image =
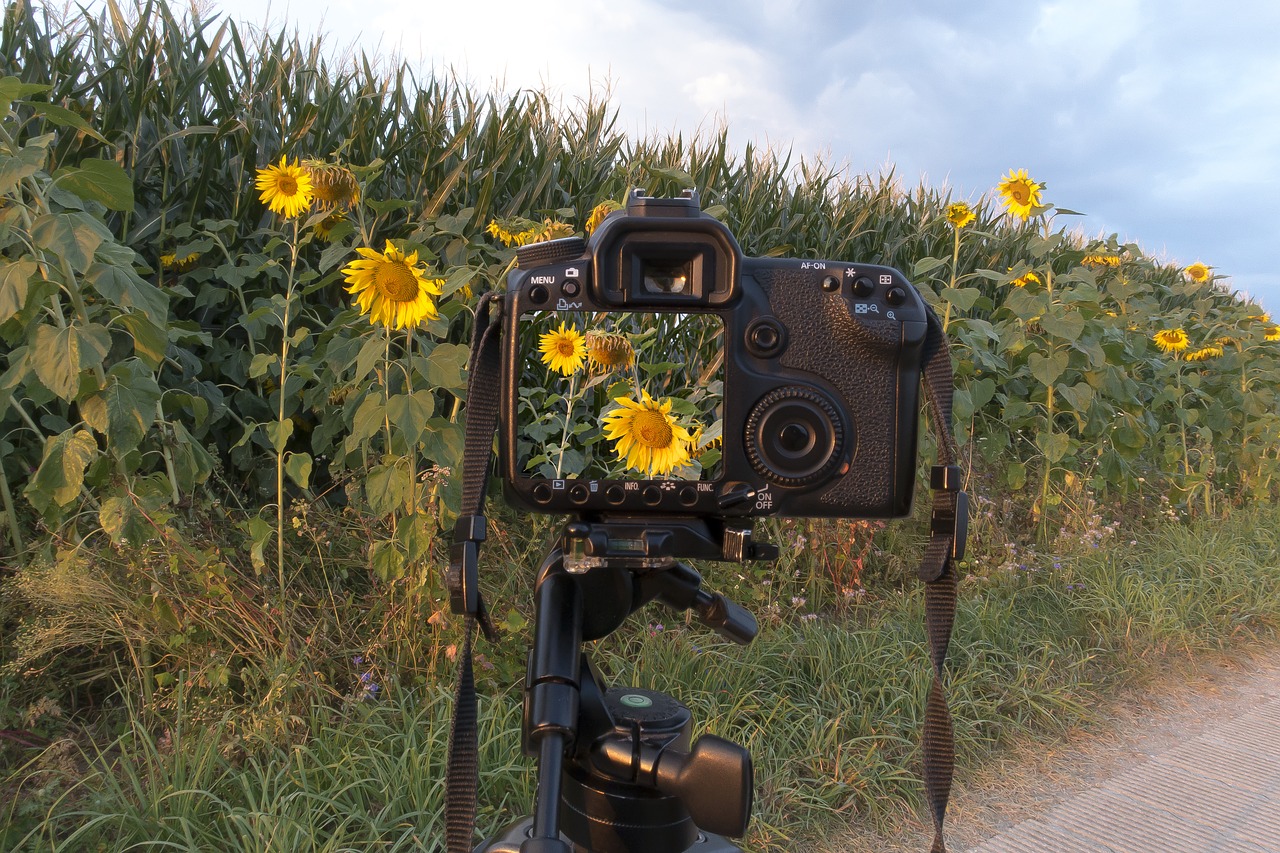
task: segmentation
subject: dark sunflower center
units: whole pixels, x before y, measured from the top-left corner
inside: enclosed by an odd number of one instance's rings
[[[282,174],[278,180],[278,191],[281,195],[288,196],[292,196],[298,194],[298,187],[297,180],[293,177],[287,174]]]
[[[565,358],[571,358],[576,354],[574,341],[568,335],[557,339],[555,346],[558,355]]]
[[[670,424],[661,412],[646,410],[636,414],[633,423],[633,435],[639,443],[649,448],[662,449],[670,447],[674,436]]]
[[[418,281],[404,261],[387,261],[378,265],[374,273],[374,283],[380,293],[392,302],[402,303],[416,300],[419,293]]]
[[[1018,182],[1011,185],[1009,191],[1012,198],[1020,204],[1027,204],[1030,200],[1031,195],[1030,190],[1027,184]]]

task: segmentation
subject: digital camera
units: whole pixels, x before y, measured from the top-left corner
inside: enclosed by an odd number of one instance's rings
[[[910,514],[915,479],[920,371],[926,332],[926,306],[912,284],[896,269],[864,263],[797,258],[745,257],[729,228],[700,209],[698,195],[687,191],[681,198],[652,198],[635,189],[624,208],[608,215],[587,240],[575,237],[522,247],[508,281],[503,337],[500,469],[508,501],[531,511],[605,516],[792,517],[887,518]]]

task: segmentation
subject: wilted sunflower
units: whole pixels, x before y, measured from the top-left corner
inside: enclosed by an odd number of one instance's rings
[[[184,272],[189,270],[193,267],[200,257],[200,253],[196,252],[192,252],[180,258],[174,253],[162,254],[159,259],[161,266],[178,272]]]
[[[1082,260],[1083,265],[1098,267],[1115,267],[1120,265],[1122,261],[1119,255],[1113,254],[1091,254],[1085,256]]]
[[[1189,362],[1203,361],[1211,358],[1223,356],[1224,351],[1222,346],[1207,346],[1185,354],[1184,359]]]
[[[438,315],[433,298],[442,292],[443,280],[427,278],[425,266],[420,265],[417,251],[407,255],[388,240],[382,253],[363,247],[356,248],[362,259],[351,262],[342,271],[349,286],[346,290],[354,295],[361,311],[369,315],[370,323],[379,322],[393,329],[414,327],[426,320],[435,319]]]
[[[670,399],[656,401],[644,390],[640,403],[626,397],[613,398],[620,407],[603,417],[602,425],[606,438],[616,442],[615,450],[619,459],[624,461],[629,469],[644,472],[649,476],[666,474],[689,460],[689,447],[693,440],[687,429],[679,424],[670,414],[672,403]]]
[[[1211,276],[1211,272],[1208,266],[1200,262],[1196,262],[1186,267],[1185,272],[1192,281],[1198,283],[1203,283],[1209,280]]]
[[[972,223],[976,218],[976,213],[966,202],[956,202],[948,205],[946,212],[946,217],[951,224],[958,229],[966,226]]]
[[[565,376],[569,376],[582,369],[587,355],[584,336],[575,329],[561,322],[559,329],[541,335],[539,347],[543,364]]]
[[[1168,353],[1180,353],[1189,346],[1189,340],[1185,331],[1181,328],[1160,330],[1153,336],[1153,340],[1161,351]]]
[[[616,369],[629,369],[634,361],[634,349],[629,341],[624,335],[590,329],[585,336],[585,350],[593,371],[603,373]]]
[[[616,201],[611,199],[600,203],[593,208],[585,224],[585,230],[587,234],[591,234],[610,213],[622,209],[622,205]]]
[[[1031,215],[1033,208],[1041,204],[1040,192],[1045,186],[1031,180],[1028,176],[1026,170],[1010,170],[1010,174],[1001,179],[998,189],[1003,199],[1003,203],[1010,213],[1024,220]]]
[[[1017,287],[1025,287],[1030,284],[1042,284],[1041,279],[1033,271],[1028,271],[1021,276],[1011,281],[1010,284]]]
[[[347,210],[360,199],[360,188],[354,173],[347,167],[309,159],[304,164],[312,183],[314,201],[324,210]]]
[[[267,205],[271,211],[289,218],[298,216],[310,208],[313,197],[313,188],[311,178],[307,170],[296,161],[291,165],[287,163],[286,158],[282,156],[279,165],[273,165],[257,170],[256,188],[261,191],[260,200]]]

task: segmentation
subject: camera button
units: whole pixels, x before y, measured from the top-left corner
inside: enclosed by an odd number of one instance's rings
[[[580,292],[580,285],[578,280],[573,278],[568,278],[563,282],[562,289],[564,296],[571,298],[576,297]]]
[[[622,504],[625,499],[625,491],[623,487],[619,485],[612,485],[605,490],[605,498],[608,503],[616,506]]]
[[[871,278],[863,276],[856,279],[853,285],[853,292],[856,297],[865,298],[869,296],[874,292],[875,286]]]
[[[771,318],[761,318],[752,323],[747,329],[746,338],[747,349],[755,356],[765,358],[777,356],[785,348],[786,340],[785,329]]]
[[[577,484],[569,490],[569,497],[574,503],[581,504],[586,503],[590,495],[588,488],[585,484]]]
[[[686,486],[679,490],[679,499],[681,504],[687,507],[692,507],[697,503],[698,495],[696,488],[691,486]]]
[[[550,293],[546,287],[540,284],[534,286],[529,289],[528,294],[529,300],[535,304],[542,304],[548,301],[550,297]]]
[[[543,482],[537,484],[532,488],[531,493],[533,499],[539,503],[547,503],[553,498],[553,491],[551,487],[548,483]]]
[[[907,300],[907,294],[905,290],[897,285],[889,289],[886,295],[886,300],[890,305],[897,306],[904,304]]]
[[[645,504],[652,506],[656,506],[661,502],[662,490],[655,486],[648,486],[642,492],[642,498]]]
[[[833,275],[828,275],[822,279],[822,290],[829,292],[835,292],[839,290],[841,282],[839,278]]]

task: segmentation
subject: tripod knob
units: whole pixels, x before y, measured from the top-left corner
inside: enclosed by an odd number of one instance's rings
[[[753,776],[751,756],[745,748],[714,735],[705,735],[696,741],[688,754],[666,749],[661,755],[656,766],[655,786],[660,792],[680,799],[698,827],[706,831],[735,838],[745,835],[751,814],[753,795]]]

